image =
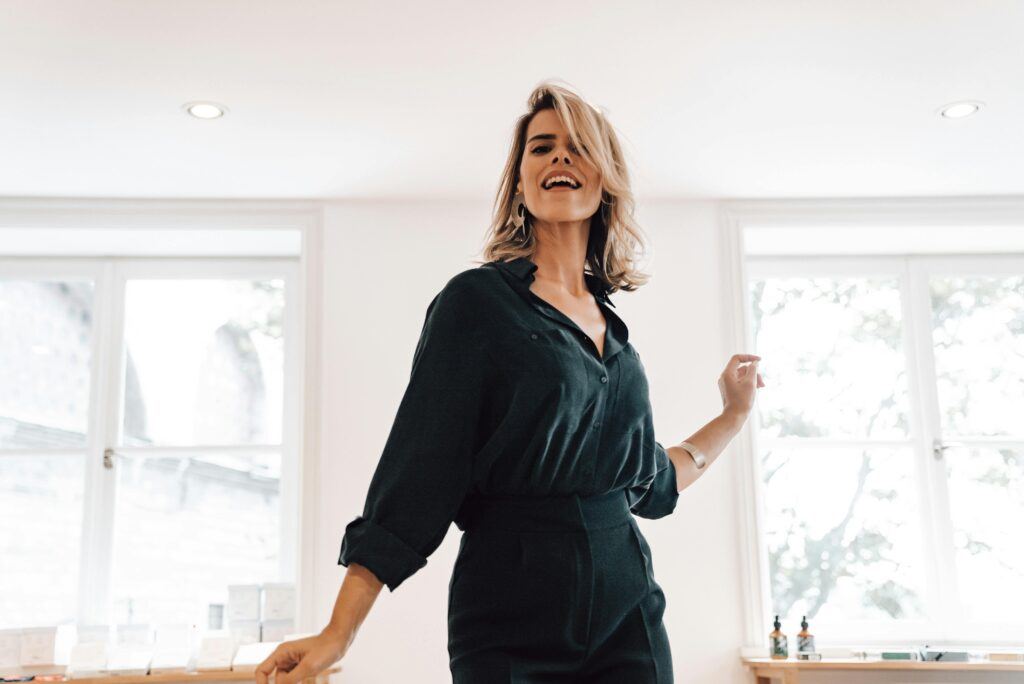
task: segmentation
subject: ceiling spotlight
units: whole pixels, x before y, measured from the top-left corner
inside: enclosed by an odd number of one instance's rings
[[[197,118],[204,119],[213,119],[221,117],[228,112],[226,107],[217,103],[206,101],[196,101],[184,104],[184,109],[191,115]]]
[[[944,118],[957,119],[964,118],[977,112],[982,107],[983,103],[976,101],[960,101],[948,104],[940,108],[939,112]]]

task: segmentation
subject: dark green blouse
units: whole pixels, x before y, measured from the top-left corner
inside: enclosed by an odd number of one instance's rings
[[[428,556],[440,545],[452,522],[465,531],[475,497],[502,496],[534,497],[600,494],[624,488],[634,515],[654,519],[673,513],[678,497],[675,469],[662,445],[655,440],[647,379],[639,357],[599,278],[587,273],[585,279],[607,320],[603,358],[590,338],[573,321],[529,289],[537,264],[522,257],[506,262],[492,261],[456,274],[430,302],[413,360],[410,379],[369,487],[362,515],[346,525],[338,563],[347,567],[353,561],[370,569],[391,591],[426,564]]]

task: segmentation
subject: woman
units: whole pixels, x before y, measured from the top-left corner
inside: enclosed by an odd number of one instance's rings
[[[454,275],[430,303],[413,362],[411,377],[368,492],[364,512],[346,527],[338,563],[349,567],[329,624],[319,635],[282,644],[256,670],[259,684],[276,668],[278,683],[289,684],[318,673],[345,654],[383,585],[393,590],[425,564],[454,521],[464,532],[449,587],[449,656],[453,682],[672,682],[671,649],[662,619],[666,599],[654,576],[650,550],[633,517],[659,518],[673,512],[679,493],[706,470],[744,423],[762,383],[754,354],[734,355],[719,380],[724,412],[683,443],[666,448],[655,440],[644,367],[607,295],[642,285],[648,278],[634,269],[635,251],[641,246],[627,171],[615,132],[602,114],[569,88],[547,82],[535,89],[517,126],[498,196],[483,264]]]

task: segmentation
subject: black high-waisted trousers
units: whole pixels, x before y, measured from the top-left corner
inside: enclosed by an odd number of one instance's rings
[[[624,489],[593,497],[528,498],[524,497],[490,498],[480,501],[462,537],[449,588],[448,618],[450,667],[454,684],[628,683],[633,684],[672,684],[673,678],[670,645],[662,620],[666,596],[654,578],[650,549],[627,505]]]

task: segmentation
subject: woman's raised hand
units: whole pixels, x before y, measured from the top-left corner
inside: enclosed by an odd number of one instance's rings
[[[764,386],[764,382],[757,370],[757,365],[762,357],[752,354],[734,354],[730,359],[725,369],[719,378],[718,383],[723,403],[723,414],[727,413],[732,414],[745,420],[752,409],[756,394],[756,389]]]
[[[255,677],[257,684],[268,684],[268,678],[273,674],[275,684],[299,684],[303,679],[315,676],[342,658],[349,646],[349,640],[327,628],[318,635],[281,643],[255,670]]]

